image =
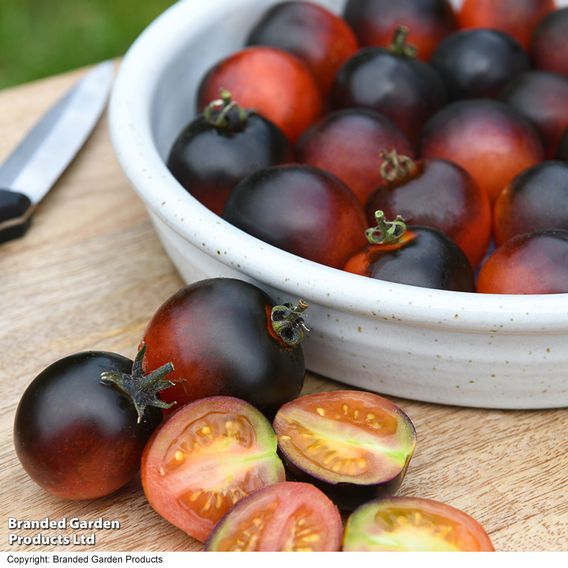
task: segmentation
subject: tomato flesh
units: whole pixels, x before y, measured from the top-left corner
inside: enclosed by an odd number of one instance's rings
[[[415,498],[394,498],[369,502],[353,512],[348,520],[344,534],[343,551],[374,551],[457,552],[494,551],[493,546],[489,537],[479,523],[465,513],[447,505],[431,500]]]
[[[182,408],[171,417],[150,441],[144,453],[142,463],[142,482],[145,494],[153,508],[168,521],[198,540],[205,541],[220,518],[242,498],[267,485],[283,481],[285,476],[282,463],[276,454],[276,438],[268,422],[261,413],[245,402],[229,397],[212,397],[197,401]]]
[[[286,482],[266,487],[240,502],[223,520],[218,526],[208,542],[208,551],[294,551],[298,552],[323,551],[338,551],[341,545],[342,525],[340,514],[334,504],[319,490],[312,485],[304,483]]]
[[[327,493],[344,509],[350,509],[379,494],[392,494],[400,486],[413,453],[416,441],[415,430],[409,418],[396,405],[374,394],[354,391],[335,391],[304,396],[283,406],[276,415],[274,426],[278,436],[279,448],[293,476],[301,481],[310,481]]]

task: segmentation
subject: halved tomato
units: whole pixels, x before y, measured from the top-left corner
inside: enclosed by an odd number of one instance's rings
[[[337,391],[308,395],[286,404],[277,413],[274,422],[280,452],[290,473],[295,480],[311,482],[331,497],[341,509],[350,510],[370,499],[393,494],[402,483],[416,444],[416,434],[412,422],[398,406],[375,394],[355,391]]]
[[[204,542],[220,518],[242,498],[267,485],[283,481],[285,477],[283,465],[276,452],[276,437],[269,423],[263,415],[248,403],[232,397],[211,397],[198,400],[183,407],[164,423],[147,444],[142,457],[142,483],[145,494],[152,507],[164,518],[194,538]]]
[[[352,513],[348,520],[344,534],[343,551],[382,551],[449,552],[453,551],[472,552],[495,551],[490,538],[478,522],[465,513],[442,503],[426,499],[402,497],[373,501],[362,506]]]
[[[320,552],[340,550],[343,528],[341,518],[337,508],[322,492],[312,485],[304,483],[284,482],[267,487],[240,501],[219,524],[209,539],[207,549],[211,551],[262,551],[271,552],[288,551],[305,552],[318,551]]]

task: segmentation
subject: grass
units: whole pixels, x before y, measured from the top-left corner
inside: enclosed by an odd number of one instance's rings
[[[175,0],[0,0],[0,89],[62,72],[123,54],[138,35],[157,15],[173,4]]]

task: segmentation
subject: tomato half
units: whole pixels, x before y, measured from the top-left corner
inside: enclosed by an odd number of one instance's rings
[[[242,500],[219,524],[208,542],[207,550],[212,551],[286,551],[291,552],[336,551],[340,549],[343,529],[340,515],[338,509],[322,492],[312,485],[304,483],[284,482],[267,487]]]
[[[142,459],[142,483],[145,494],[152,507],[164,518],[199,541],[205,541],[220,518],[242,498],[267,485],[283,481],[285,477],[283,465],[276,453],[276,437],[269,423],[260,412],[246,402],[230,397],[210,397],[189,404],[177,411],[155,434],[146,446]]]
[[[299,481],[310,481],[332,498],[340,508],[349,510],[374,497],[393,494],[401,484],[414,450],[416,441],[415,430],[410,420],[399,407],[378,395],[355,391],[337,391],[308,395],[286,404],[277,413],[274,424],[278,439],[279,449],[292,476]]]
[[[369,502],[352,513],[348,520],[344,534],[343,551],[370,551],[459,552],[486,552],[495,551],[490,538],[478,522],[465,513],[442,503],[426,499],[402,497]]]

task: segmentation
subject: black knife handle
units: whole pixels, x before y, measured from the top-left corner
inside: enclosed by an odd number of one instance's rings
[[[25,234],[29,227],[31,222],[31,216],[34,209],[30,200],[27,196],[21,193],[9,190],[0,189],[0,243],[21,237]]]

